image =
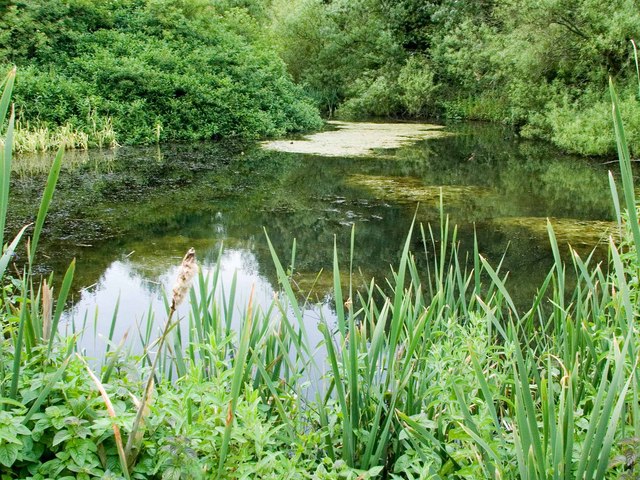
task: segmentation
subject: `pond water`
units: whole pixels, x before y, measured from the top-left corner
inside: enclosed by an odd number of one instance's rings
[[[331,270],[334,237],[343,263],[347,266],[351,229],[355,225],[354,269],[365,278],[382,280],[396,263],[415,213],[419,222],[439,224],[439,201],[441,190],[445,212],[458,227],[461,250],[472,248],[475,228],[481,253],[496,265],[505,253],[504,268],[510,270],[509,282],[517,302],[528,302],[550,267],[553,258],[547,241],[546,218],[551,218],[564,251],[568,242],[584,254],[603,242],[613,215],[606,170],[617,166],[560,154],[548,145],[519,140],[508,130],[485,124],[459,124],[440,129],[428,127],[422,139],[409,141],[405,132],[402,144],[389,144],[344,156],[339,152],[329,155],[277,151],[258,144],[197,144],[68,153],[41,245],[37,267],[43,274],[54,270],[59,278],[73,258],[77,259],[74,295],[64,320],[67,328],[88,319],[86,328],[94,333],[85,347],[100,352],[117,300],[119,305],[116,339],[134,324],[143,322],[151,309],[158,318],[164,316],[162,290],[170,291],[177,265],[188,248],[194,246],[205,272],[214,267],[222,245],[221,280],[226,290],[236,276],[238,305],[245,303],[253,285],[259,305],[268,303],[277,287],[276,274],[265,237],[266,230],[284,264],[288,264],[293,240],[297,242],[294,278],[303,298],[312,288],[312,299],[319,301],[305,310],[309,323],[332,314],[329,274]],[[46,176],[47,159],[17,158],[13,182],[10,215],[13,229],[33,218]],[[417,235],[413,243],[417,255],[424,251]]]

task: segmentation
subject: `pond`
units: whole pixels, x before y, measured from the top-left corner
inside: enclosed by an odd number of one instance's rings
[[[73,299],[64,317],[65,328],[87,328],[85,347],[99,355],[117,302],[119,308],[115,339],[153,312],[156,317],[164,316],[163,289],[169,292],[180,258],[193,245],[205,272],[214,268],[223,245],[220,267],[222,287],[228,292],[235,277],[237,305],[245,304],[254,285],[258,304],[267,305],[277,287],[276,273],[266,240],[266,231],[284,265],[290,264],[292,242],[296,240],[294,282],[302,298],[310,298],[305,315],[310,323],[333,315],[330,284],[334,239],[344,268],[348,267],[351,228],[355,227],[354,269],[360,281],[383,280],[397,262],[413,218],[439,232],[441,194],[445,212],[457,226],[461,251],[472,249],[475,231],[480,252],[495,265],[502,259],[516,302],[528,303],[551,266],[553,257],[547,241],[546,218],[550,218],[566,254],[568,242],[582,254],[599,247],[597,255],[607,258],[603,242],[612,227],[613,210],[606,171],[617,166],[561,154],[546,144],[520,140],[509,130],[490,125],[464,123],[443,128],[402,124],[384,126],[385,134],[374,124],[334,124],[319,143],[352,142],[349,150],[317,151],[298,139],[272,144],[206,143],[68,153],[41,243],[37,267],[42,274],[54,271],[60,279],[73,257],[77,259]],[[46,176],[47,158],[17,158],[10,207],[12,230],[33,218]],[[420,236],[414,233],[413,250],[419,258],[425,256]],[[369,141],[377,136],[381,141],[377,148]],[[398,130],[396,140],[385,135]]]

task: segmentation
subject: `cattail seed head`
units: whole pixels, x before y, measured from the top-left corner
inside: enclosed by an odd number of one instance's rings
[[[47,342],[51,336],[52,322],[53,289],[45,279],[42,284],[42,338],[43,342]]]
[[[190,248],[184,257],[178,272],[177,278],[173,288],[171,307],[174,310],[183,302],[192,284],[198,269],[196,261],[195,250],[194,248]]]

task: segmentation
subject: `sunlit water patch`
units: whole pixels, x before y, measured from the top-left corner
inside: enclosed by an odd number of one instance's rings
[[[63,314],[61,329],[68,334],[79,333],[79,347],[91,356],[102,359],[109,344],[113,350],[123,338],[129,337],[133,352],[141,352],[143,346],[159,336],[168,314],[167,298],[176,279],[180,258],[138,258],[133,252],[125,258],[113,261],[105,270],[96,283],[80,290],[75,304]],[[205,284],[211,286],[213,277],[218,278],[214,294],[222,321],[226,322],[227,315],[234,330],[239,330],[246,319],[247,308],[250,298],[254,312],[267,312],[274,301],[274,289],[268,279],[262,276],[256,268],[257,260],[250,250],[227,249],[217,258],[211,256],[213,252],[200,252],[204,256],[199,261],[199,269]],[[308,304],[303,310],[303,318],[313,344],[319,343],[320,337],[316,328],[322,317],[333,316],[327,304]],[[188,327],[191,310],[188,301],[179,306],[175,315],[182,333],[182,338],[189,339]],[[201,302],[199,285],[196,279],[194,294],[197,301]],[[230,298],[232,293],[234,297],[231,304]]]

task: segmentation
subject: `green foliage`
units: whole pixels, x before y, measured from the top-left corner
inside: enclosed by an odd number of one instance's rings
[[[349,90],[350,94],[353,96],[344,102],[337,111],[337,115],[342,118],[355,119],[364,118],[373,116],[382,117],[387,117],[395,115],[398,111],[401,104],[400,93],[397,84],[384,74],[371,79],[367,78],[361,78],[357,79]]]
[[[555,263],[526,311],[516,308],[506,283],[507,275],[480,255],[476,244],[470,263],[459,257],[457,231],[451,227],[441,205],[441,225],[421,229],[419,238],[427,258],[426,273],[419,267],[411,251],[415,239],[410,231],[397,265],[386,281],[357,289],[353,274],[355,232],[352,236],[347,269],[334,248],[333,293],[336,323],[320,320],[321,345],[312,345],[291,277],[295,269],[295,241],[289,266],[284,267],[267,238],[282,292],[263,310],[247,304],[239,332],[234,331],[236,281],[219,301],[218,269],[200,278],[191,298],[187,330],[171,329],[171,313],[159,342],[141,334],[144,350],[140,358],[116,348],[103,361],[102,381],[95,380],[81,355],[72,355],[76,338],[59,339],[55,327],[73,276],[74,264],[69,267],[52,318],[45,307],[48,285],[36,286],[32,262],[57,179],[62,155],[57,158],[44,191],[25,272],[3,291],[0,344],[0,476],[30,480],[116,478],[147,478],[316,478],[327,479],[404,478],[605,479],[630,475],[636,460],[620,462],[620,455],[635,455],[627,435],[640,427],[637,311],[640,238],[629,152],[617,94],[610,86],[626,211],[620,246],[609,240],[610,265],[594,265],[574,252],[569,267],[576,271],[576,287],[568,289],[566,268],[551,224],[547,227]],[[141,432],[138,456],[126,467],[119,461],[120,431],[134,439]],[[0,158],[3,169],[10,165],[14,115],[11,111]],[[154,394],[144,380],[155,373],[159,380]],[[10,95],[13,71],[2,83]],[[0,118],[5,117],[8,102],[0,101]],[[329,364],[319,366],[318,346]],[[4,196],[0,196],[1,214],[7,216]],[[2,254],[11,253],[22,234]],[[145,430],[138,429],[136,418],[143,418]],[[311,391],[308,386],[314,378],[322,378]]]
[[[422,117],[437,116],[498,121],[521,127],[525,136],[547,139],[567,150],[589,155],[613,154],[614,144],[604,116],[600,113],[609,102],[606,83],[609,76],[614,77],[624,93],[621,97],[630,120],[629,137],[635,139],[637,132],[637,88],[630,40],[639,36],[640,14],[635,1],[616,0],[608,4],[605,16],[601,2],[556,0],[533,2],[522,0],[495,0],[464,2],[454,0],[430,1],[404,0],[393,2],[381,0],[361,0],[351,3],[298,0],[285,8],[275,8],[273,26],[281,54],[295,78],[311,92],[325,110],[333,112],[337,107],[342,115],[354,118],[376,115]]]
[[[579,153],[585,155],[604,155],[610,152],[615,142],[614,134],[609,127],[609,122],[605,120],[611,109],[610,99],[596,100],[589,97],[578,103],[569,103],[566,98],[562,104],[549,103],[545,114],[531,115],[529,124],[524,127],[521,133],[526,137],[546,137],[565,150]],[[634,93],[627,90],[620,101],[622,114],[625,122],[627,136],[632,146],[638,145],[640,138],[640,105]]]
[[[330,115],[334,113],[338,105],[353,94],[348,93],[351,89],[357,93],[366,93],[374,104],[386,86],[384,76],[379,70],[392,71],[396,63],[393,59],[403,54],[379,14],[379,10],[371,0],[323,2],[319,0],[300,0],[293,3],[285,0],[273,2],[273,39],[295,80],[302,85],[316,100],[319,106]],[[374,107],[384,112],[389,108],[383,105]],[[352,84],[362,78],[358,85]]]
[[[162,126],[162,140],[194,140],[236,136],[252,138],[271,136],[318,127],[320,123],[317,113],[299,89],[290,80],[281,61],[267,43],[254,19],[244,8],[224,7],[201,1],[155,0],[147,3],[132,0],[88,2],[77,0],[69,2],[32,0],[15,5],[0,21],[3,38],[0,63],[13,63],[21,67],[15,93],[20,123],[33,129],[66,126],[87,133],[90,145],[100,143],[96,133],[111,125],[121,143],[149,143],[157,138],[157,125]]]
[[[409,57],[404,65],[400,68],[399,73],[395,70],[399,66],[393,65],[374,73],[357,78],[351,87],[347,89],[348,98],[339,108],[337,115],[348,118],[355,118],[373,116],[387,117],[406,113],[412,116],[424,117],[433,116],[439,113],[436,106],[438,86],[434,82],[434,72],[427,58],[417,55]]]
[[[400,71],[398,78],[398,85],[401,91],[402,102],[408,113],[413,116],[427,116],[436,112],[428,111],[436,102],[436,97],[438,88],[434,81],[434,71],[426,57],[412,56],[407,61]]]

